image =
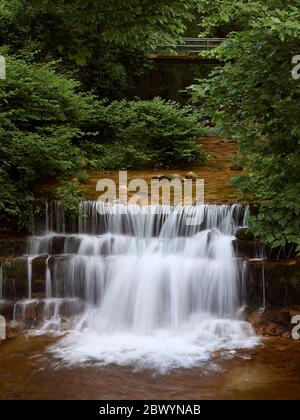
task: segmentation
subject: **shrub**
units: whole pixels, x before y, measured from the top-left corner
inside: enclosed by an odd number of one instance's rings
[[[82,153],[78,147],[74,146],[73,141],[83,135],[81,127],[85,125],[90,113],[91,105],[94,100],[92,96],[75,93],[79,83],[56,73],[52,65],[48,64],[40,65],[35,65],[13,56],[7,56],[7,79],[0,82],[0,159],[2,163],[0,171],[0,186],[1,214],[2,220],[13,218],[20,228],[29,227],[31,223],[33,210],[32,201],[38,194],[39,183],[49,177],[71,173],[80,168],[80,161]]]
[[[57,188],[55,192],[55,198],[63,203],[63,206],[67,216],[72,219],[79,215],[79,203],[83,200],[84,196],[83,188],[77,183],[72,181],[70,181]]]
[[[198,143],[199,138],[207,132],[201,125],[198,119],[198,115],[192,107],[188,106],[183,107],[175,102],[155,98],[150,101],[139,100],[131,101],[114,101],[108,105],[102,104],[99,110],[99,125],[102,145],[99,145],[99,137],[90,142],[81,144],[94,167],[110,169],[127,168],[144,166],[157,167],[161,166],[170,167],[183,166],[197,164],[206,159],[207,155]],[[105,145],[106,141],[110,142],[109,146]]]

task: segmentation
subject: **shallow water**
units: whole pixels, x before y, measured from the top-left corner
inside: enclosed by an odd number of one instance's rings
[[[215,337],[210,341],[203,337],[204,344],[197,342],[196,361],[193,346],[198,339],[196,328],[199,322],[191,323],[191,335],[187,329],[188,323],[183,325],[180,342],[173,346],[180,354],[172,354],[172,339],[178,340],[176,336],[154,337],[147,341],[142,337],[140,342],[134,342],[139,336],[130,337],[130,333],[120,341],[109,335],[99,334],[103,329],[97,320],[99,316],[89,318],[90,330],[56,338],[48,335],[27,337],[23,335],[0,344],[0,399],[275,399],[300,399],[300,343],[278,339],[265,339],[259,346],[237,350],[239,343],[224,350],[214,351],[227,346],[219,341],[214,348]],[[237,149],[231,142],[218,146],[222,139],[204,139],[205,148],[214,155],[213,159],[207,162],[201,167],[184,170],[129,171],[129,178],[142,177],[149,181],[154,174],[178,173],[184,175],[189,170],[193,170],[206,181],[206,203],[222,203],[234,201],[234,192],[228,186],[230,178],[237,173],[229,170],[230,159]],[[96,197],[95,185],[99,178],[103,177],[103,172],[90,172],[91,177],[87,186],[91,197]],[[171,365],[172,370],[158,369],[163,356],[163,367]],[[119,305],[116,298],[107,306],[113,309]],[[204,350],[210,342],[212,346],[207,349],[210,355],[202,354],[199,349]],[[104,173],[105,177],[117,177],[115,173]],[[52,295],[52,288],[48,285],[48,297]],[[135,352],[130,363],[131,346]],[[176,368],[176,358],[180,360],[180,368]],[[101,360],[107,362],[106,366],[100,366]],[[134,343],[124,349],[124,343]],[[125,349],[126,361],[122,364]],[[156,335],[164,332],[155,330]],[[178,257],[174,259],[180,266]],[[153,361],[153,356],[161,358]],[[169,365],[167,358],[173,359]],[[109,365],[110,354],[114,356],[111,360]],[[176,268],[176,263],[170,265]],[[136,362],[143,359],[141,364]]]
[[[136,178],[142,178],[150,185],[152,177],[157,174],[167,175],[176,173],[184,177],[190,171],[194,171],[205,183],[205,203],[223,204],[237,201],[236,190],[229,186],[232,177],[240,174],[243,171],[234,171],[230,170],[232,158],[238,151],[236,143],[217,137],[206,137],[201,140],[204,149],[210,154],[211,158],[202,165],[183,169],[183,168],[147,170],[128,170],[128,180]],[[119,187],[117,171],[89,171],[89,180],[85,187],[90,198],[97,199],[99,195],[96,191],[96,185],[99,179],[104,178],[109,178],[114,180]]]
[[[167,175],[176,173],[184,177],[189,171],[193,171],[197,173],[199,177],[205,181],[205,203],[212,204],[221,204],[237,202],[237,191],[229,186],[232,177],[241,174],[243,171],[231,171],[230,166],[232,161],[232,157],[238,153],[238,149],[236,143],[220,137],[206,137],[201,139],[201,143],[206,151],[210,154],[211,158],[199,166],[193,166],[186,168],[160,169],[152,169],[128,170],[128,181],[137,178],[142,178],[150,185],[152,176],[159,174]],[[96,186],[99,179],[106,178],[113,179],[119,187],[118,179],[119,175],[118,171],[107,171],[88,170],[89,179],[84,186],[87,196],[91,199],[97,199],[100,193],[96,191]],[[41,191],[49,191],[49,189],[57,186],[58,182],[54,179],[50,182],[44,183],[41,187]],[[133,194],[129,194],[129,198]]]
[[[61,338],[46,336],[28,338],[22,335],[1,343],[0,348],[0,399],[92,399],[96,400],[107,399],[300,399],[300,342],[286,340],[275,338],[264,339],[262,345],[250,350],[242,350],[230,353],[225,358],[222,352],[215,353],[210,363],[191,369],[176,369],[165,375],[161,375],[148,370],[135,371],[133,367],[122,367],[113,365],[102,367],[94,365],[84,366],[61,366],[58,360],[47,349],[57,343]]]

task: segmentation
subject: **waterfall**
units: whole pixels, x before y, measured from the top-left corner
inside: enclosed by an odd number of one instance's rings
[[[27,271],[28,289],[28,300],[31,300],[32,298],[32,262],[34,258],[34,256],[28,256],[27,263]]]
[[[243,219],[243,226],[245,227],[249,227],[250,210],[250,206],[248,205],[245,206],[245,207]]]
[[[50,257],[49,255],[46,261],[46,281],[45,295],[46,299],[48,299],[52,298],[52,287],[51,274],[49,266],[49,261]]]
[[[36,317],[44,321],[42,326],[36,326],[36,333],[43,333],[54,329],[60,331],[67,327],[68,334],[49,350],[69,363],[96,362],[102,364],[113,363],[155,368],[162,372],[174,367],[189,367],[203,363],[218,349],[232,351],[236,348],[253,346],[257,340],[249,324],[240,319],[241,297],[241,282],[232,244],[236,229],[242,222],[242,207],[238,205],[202,205],[181,207],[157,206],[128,206],[88,201],[81,203],[77,231],[65,233],[67,226],[63,209],[60,203],[47,205],[47,211],[45,235],[29,238],[28,254],[45,255],[45,300],[40,299],[34,310],[39,311]],[[28,284],[31,285],[33,256],[28,257]]]

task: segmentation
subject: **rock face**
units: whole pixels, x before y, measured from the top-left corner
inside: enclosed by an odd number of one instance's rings
[[[2,266],[3,274],[3,284],[2,293],[4,298],[10,300],[15,300],[29,297],[28,296],[28,263],[26,257],[20,257],[5,261]],[[32,279],[31,277],[32,293],[32,297],[44,295],[45,289],[45,266],[46,256],[39,256],[32,261]]]
[[[25,254],[26,250],[27,242],[26,238],[11,239],[9,238],[0,238],[0,257],[16,256],[20,256],[24,254]]]
[[[255,240],[248,240],[234,239],[233,244],[236,256],[239,258],[248,259],[259,259],[266,255],[266,250],[264,246],[259,241]]]
[[[300,263],[295,261],[275,262],[262,261],[254,262],[244,263],[244,280],[245,302],[246,308],[244,312],[245,319],[250,322],[258,335],[265,336],[279,336],[285,338],[291,338],[294,325],[290,323],[293,315],[300,315]]]
[[[237,229],[236,238],[233,243],[237,256],[243,258],[262,258],[262,257],[274,260],[283,259],[289,259],[296,258],[296,247],[293,245],[288,245],[285,247],[275,248],[271,248],[262,244],[259,240],[255,238],[253,234],[246,228],[242,227]]]
[[[293,261],[283,262],[253,261],[255,262],[251,262],[245,263],[244,270],[244,286],[246,297],[246,303],[249,308],[257,308],[263,306],[285,306],[300,305],[300,262]]]

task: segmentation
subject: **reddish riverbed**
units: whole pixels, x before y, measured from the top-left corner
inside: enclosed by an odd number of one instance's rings
[[[179,168],[172,169],[132,170],[128,171],[128,181],[135,178],[144,179],[149,185],[153,176],[158,174],[163,175],[177,174],[184,176],[190,171],[194,171],[205,183],[205,203],[210,204],[224,204],[238,201],[236,191],[228,185],[233,176],[239,175],[242,171],[232,171],[230,168],[233,156],[238,153],[236,142],[217,137],[206,137],[200,140],[203,147],[211,156],[203,165],[183,169]],[[106,178],[113,179],[118,187],[119,171],[100,171],[88,170],[89,177],[88,182],[84,185],[87,195],[90,199],[97,199],[100,193],[96,191],[97,182],[101,179]],[[44,183],[41,187],[41,191],[47,191],[55,187],[59,184],[55,179],[50,182]],[[129,197],[132,195],[129,192]]]
[[[27,338],[23,336],[7,340],[0,345],[0,399],[300,399],[300,342],[274,338],[265,339],[261,345],[250,351],[241,351],[229,358],[223,359],[221,354],[216,354],[212,362],[204,367],[187,370],[183,369],[176,370],[166,375],[156,375],[148,371],[134,372],[133,368],[112,366],[101,368],[93,366],[85,367],[59,367],[56,360],[45,349],[58,339],[47,337],[35,337]]]

